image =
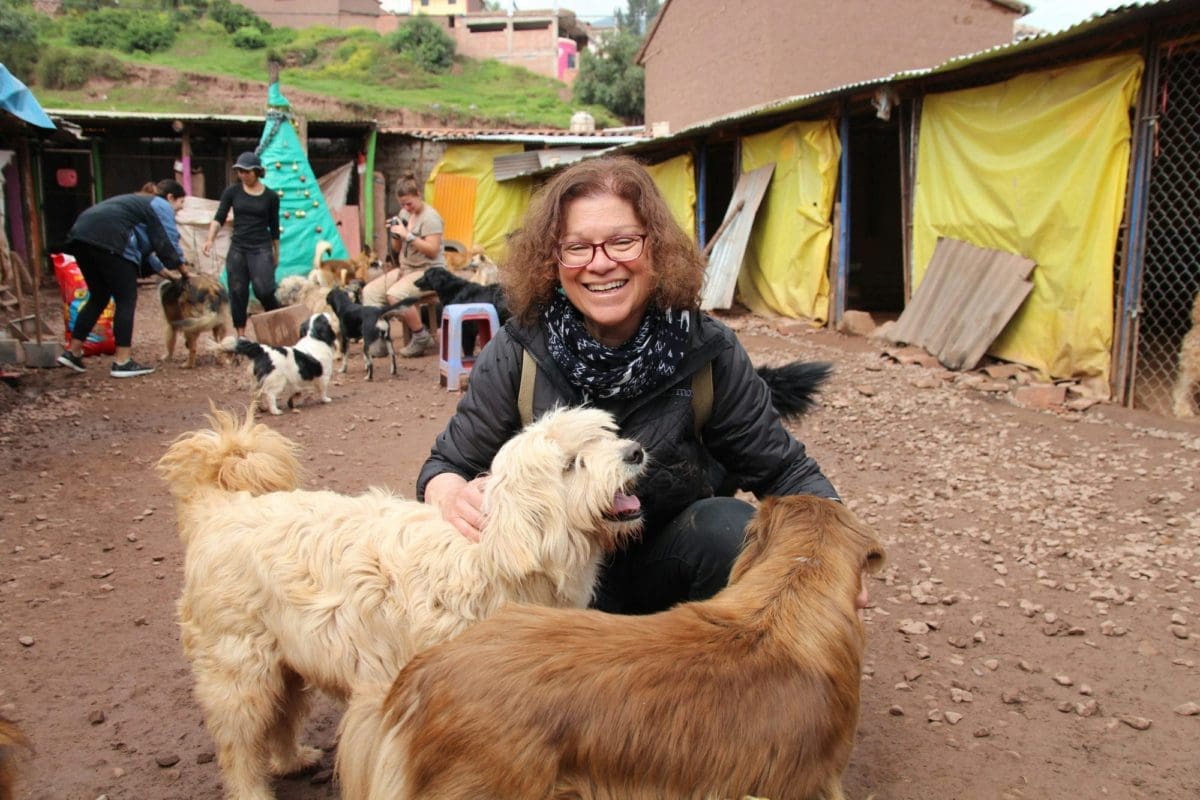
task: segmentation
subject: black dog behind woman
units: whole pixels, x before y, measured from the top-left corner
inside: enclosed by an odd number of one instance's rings
[[[415,286],[424,291],[434,291],[438,294],[439,302],[443,307],[454,304],[488,303],[496,308],[500,324],[504,324],[510,316],[501,286],[497,284],[480,285],[462,278],[442,267],[428,267],[420,278],[416,279]],[[463,324],[462,336],[464,356],[473,356],[475,347],[477,334],[477,323],[466,320]],[[409,298],[400,302],[399,306],[410,305],[416,302],[418,298]]]

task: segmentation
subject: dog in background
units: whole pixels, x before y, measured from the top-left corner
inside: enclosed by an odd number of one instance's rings
[[[1196,395],[1200,388],[1200,290],[1193,300],[1191,311],[1191,327],[1182,339],[1178,356],[1178,369],[1172,394],[1172,411],[1175,416],[1181,418],[1190,418],[1196,415]]]
[[[349,341],[362,341],[367,380],[373,380],[373,356],[382,349],[382,354],[391,358],[390,374],[395,375],[397,371],[396,352],[391,338],[390,325],[391,315],[399,308],[398,304],[384,307],[366,306],[354,301],[345,289],[335,288],[328,292],[327,301],[338,318],[337,341],[342,360],[341,373],[347,372]]]
[[[840,778],[851,753],[857,720],[861,659],[866,637],[855,605],[863,570],[877,571],[885,560],[882,546],[853,513],[835,501],[808,496],[766,498],[748,527],[746,544],[732,571],[729,586],[709,601],[686,603],[652,616],[617,616],[594,611],[513,606],[413,658],[387,693],[369,689],[355,695],[343,719],[336,765],[345,800],[398,800],[402,798],[625,798],[629,800],[762,797],[777,800],[843,797]]]
[[[324,404],[332,401],[327,392],[333,369],[333,349],[336,337],[332,315],[326,312],[313,315],[301,325],[299,341],[293,346],[265,345],[242,338],[227,337],[222,344],[223,349],[251,359],[251,370],[259,393],[265,400],[269,413],[280,416],[279,401],[285,399],[289,409],[294,408],[294,398],[307,387],[311,387]]]
[[[0,716],[0,800],[12,800],[16,797],[15,792],[19,751],[29,749],[28,741],[18,728],[9,721]]]
[[[319,240],[315,248],[313,262],[313,267],[308,276],[310,282],[317,284],[326,290],[345,285],[351,280],[357,279],[365,283],[370,279],[370,271],[373,266],[377,269],[381,266],[369,247],[365,247],[357,254],[348,259],[323,259],[324,255],[332,251],[333,246],[329,241]]]
[[[424,291],[435,291],[443,307],[453,304],[470,303],[489,303],[495,306],[500,324],[504,324],[510,316],[502,289],[499,284],[481,285],[460,277],[441,267],[430,267],[414,282],[416,287]],[[474,355],[478,323],[467,320],[462,324],[462,336],[464,356]],[[417,299],[410,298],[400,301],[400,305],[414,303]]]
[[[476,245],[470,251],[471,256],[468,267],[474,274],[471,281],[482,285],[497,284],[500,278],[498,265],[488,257],[483,247]]]
[[[310,313],[314,314],[332,310],[326,301],[326,296],[330,290],[312,281],[308,277],[294,275],[287,277],[280,281],[276,291],[276,298],[281,306],[294,305],[303,305]]]
[[[214,410],[211,429],[182,435],[157,464],[178,504],[178,531],[185,547],[185,570],[179,614],[184,652],[194,667],[196,694],[213,737],[228,796],[240,800],[269,798],[268,771],[281,774],[312,766],[321,752],[297,745],[310,687],[344,700],[364,682],[385,687],[416,652],[452,636],[511,601],[582,608],[590,602],[602,558],[641,528],[640,503],[627,494],[643,470],[644,452],[637,442],[618,438],[612,416],[595,408],[551,411],[506,443],[494,458],[484,496],[485,521],[480,542],[467,541],[433,506],[374,489],[357,496],[299,490],[298,446],[264,424]]]
[[[165,321],[164,334],[165,348],[162,360],[169,361],[173,358],[178,334],[182,334],[188,354],[185,367],[191,370],[196,364],[199,336],[206,331],[210,331],[218,345],[232,327],[229,295],[227,289],[214,277],[201,273],[190,273],[184,277],[164,280],[158,288]]]

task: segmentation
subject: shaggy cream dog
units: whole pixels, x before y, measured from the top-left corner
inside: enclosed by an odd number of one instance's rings
[[[284,774],[315,765],[321,751],[296,744],[306,708],[306,687],[315,687],[343,700],[362,682],[387,683],[417,651],[450,637],[512,600],[551,606],[584,607],[590,600],[602,556],[640,528],[640,505],[625,493],[643,470],[644,452],[636,442],[617,438],[612,416],[595,408],[552,411],[508,442],[496,455],[484,495],[485,522],[481,542],[470,542],[443,520],[437,508],[375,489],[358,496],[298,490],[297,445],[263,424],[214,410],[211,429],[185,434],[173,444],[157,466],[177,499],[179,532],[186,549],[184,583],[179,609],[184,651],[194,667],[197,697],[214,740],[229,799],[270,799],[269,773]]]

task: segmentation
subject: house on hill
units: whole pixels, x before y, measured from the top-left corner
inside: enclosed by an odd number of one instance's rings
[[[414,0],[412,11],[438,21],[455,41],[457,54],[479,60],[493,59],[571,84],[578,73],[578,55],[589,43],[588,25],[580,22],[574,12],[564,8],[508,12],[475,10],[474,3],[448,4],[448,0],[429,0],[429,5],[422,5],[420,0]],[[384,14],[376,28],[381,34],[389,33],[403,24],[407,17],[403,15]]]
[[[1030,9],[1025,3],[1008,0],[913,0],[903,3],[881,3],[870,0],[842,0],[832,3],[809,0],[760,0],[744,7],[719,0],[665,0],[635,59],[645,70],[645,119],[652,128],[672,131],[770,101],[870,79],[903,70],[927,67],[958,55],[1011,42],[1016,20]]]
[[[333,28],[345,29],[356,27],[375,28],[377,21],[383,13],[377,0],[239,0],[241,4],[272,25],[293,28],[303,28],[321,25]]]

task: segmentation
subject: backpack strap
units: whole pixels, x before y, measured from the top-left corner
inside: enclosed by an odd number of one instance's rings
[[[712,362],[708,361],[693,375],[692,388],[692,405],[694,420],[694,430],[697,438],[702,440],[702,430],[710,418],[713,400]]]
[[[523,349],[523,353],[518,401],[518,407],[522,428],[533,422],[533,404],[534,390],[538,367],[527,349]]]

